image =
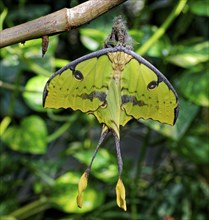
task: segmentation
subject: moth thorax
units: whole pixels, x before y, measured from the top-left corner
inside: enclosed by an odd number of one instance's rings
[[[121,73],[124,69],[124,64],[120,64],[114,63],[113,62],[112,67],[113,70]]]
[[[120,67],[124,66],[131,60],[132,56],[123,52],[111,52],[113,53],[108,53],[108,56],[112,63],[114,66],[114,64],[120,66]]]

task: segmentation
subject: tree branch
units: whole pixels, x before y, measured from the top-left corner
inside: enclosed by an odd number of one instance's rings
[[[69,8],[64,8],[60,10],[42,17],[36,19],[14,27],[6,29],[0,32],[0,48],[21,42],[23,43],[28,40],[39,38],[46,35],[54,35],[63,32],[68,31],[71,29],[76,28],[84,24],[101,15],[109,10],[114,7],[128,0],[90,0],[73,8],[67,9]]]

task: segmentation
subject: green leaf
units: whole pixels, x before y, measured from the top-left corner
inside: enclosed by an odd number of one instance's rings
[[[185,72],[184,73],[178,80],[178,83],[179,89],[184,96],[189,100],[197,105],[202,106],[208,107],[209,105],[209,93],[208,86],[209,72],[208,68],[205,68],[205,65],[202,70],[197,72],[193,69]]]
[[[92,169],[91,173],[97,178],[106,182],[111,182],[111,183],[116,181],[118,177],[118,173],[117,162],[113,156],[105,149],[99,149],[99,150],[93,163]],[[81,150],[74,153],[73,156],[81,162],[86,164],[88,166],[93,155],[94,149],[87,149],[85,150]]]
[[[101,48],[105,41],[107,34],[102,31],[94,29],[88,28],[82,28],[84,29],[80,29],[81,37],[81,41],[85,47],[92,51],[94,51],[100,48]]]
[[[24,44],[17,44],[3,48],[1,50],[1,57],[3,58],[2,62],[2,66],[16,68],[18,71],[23,70],[21,71],[26,70],[35,73],[39,75],[48,76],[50,76],[50,73],[54,72],[53,68],[54,66],[54,60],[53,56],[57,45],[58,40],[57,37],[50,37],[50,42],[49,47],[46,54],[45,55],[43,59],[41,56],[41,49],[40,47],[41,43],[41,39],[39,39],[28,41]],[[2,75],[8,75],[8,72],[4,71],[2,71]]]
[[[54,65],[58,68],[62,68],[62,67],[67,65],[70,61],[68,60],[56,58],[54,61]]]
[[[172,52],[173,55],[168,56],[167,59],[170,62],[178,66],[185,68],[190,68],[198,64],[205,62],[209,60],[208,51],[208,41],[205,41],[205,42],[190,44],[189,46],[181,45],[176,46]]]
[[[42,103],[42,95],[44,88],[44,86],[46,82],[48,79],[48,77],[46,77],[39,75],[41,76],[36,76],[29,79],[30,80],[26,83],[25,90],[26,90],[23,94],[25,101],[30,108],[36,111],[47,111],[43,108]]]
[[[189,2],[190,10],[195,14],[201,16],[205,16],[209,17],[209,5],[208,0],[193,0],[195,1],[191,1]]]
[[[52,189],[52,194],[50,200],[51,201],[53,206],[65,212],[70,213],[84,213],[92,210],[100,206],[104,201],[104,192],[95,188],[92,187],[90,183],[88,184],[87,188],[83,194],[83,204],[82,209],[78,208],[76,203],[77,199],[76,199],[78,192],[78,184],[80,176],[80,174],[75,172],[69,172],[56,179],[56,183],[55,185]]]
[[[47,129],[44,121],[38,116],[33,115],[35,116],[30,116],[22,120],[20,126],[12,126],[7,129],[4,133],[2,137],[3,141],[12,149],[16,151],[29,153],[34,154],[43,154],[46,152],[47,142]]]

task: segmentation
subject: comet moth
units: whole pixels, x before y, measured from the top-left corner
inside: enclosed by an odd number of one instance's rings
[[[108,36],[103,49],[81,57],[75,60],[59,70],[49,78],[45,86],[43,94],[43,104],[44,108],[53,108],[57,109],[61,108],[79,110],[85,113],[93,114],[102,125],[102,129],[101,136],[89,166],[81,177],[78,186],[77,205],[82,208],[82,193],[87,186],[88,179],[92,163],[94,159],[99,147],[109,132],[113,134],[117,153],[119,177],[116,186],[116,200],[119,207],[126,210],[125,189],[122,179],[122,159],[120,149],[120,126],[125,126],[127,122],[133,119],[151,119],[171,125],[175,124],[178,114],[178,99],[177,94],[173,87],[163,74],[149,62],[134,52],[133,53],[130,37],[127,32],[125,23],[120,16],[114,20],[111,34]]]

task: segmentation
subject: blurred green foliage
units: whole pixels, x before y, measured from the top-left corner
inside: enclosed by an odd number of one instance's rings
[[[134,50],[139,53],[141,48],[162,26],[180,1],[171,0],[130,0],[124,4],[112,10],[88,24],[77,29],[57,36],[50,37],[50,45],[45,57],[41,59],[41,39],[34,40],[1,49],[0,67],[0,88],[1,94],[0,107],[1,120],[0,195],[1,199],[0,214],[2,220],[31,219],[41,220],[65,219],[119,219],[162,220],[208,220],[209,186],[209,87],[208,83],[209,75],[209,56],[208,27],[209,5],[208,0],[188,0],[180,15],[172,20],[162,37],[155,40],[143,56],[155,65],[172,83],[178,92],[180,100],[180,114],[175,126],[171,127],[151,121],[132,122],[122,129],[122,151],[124,163],[123,179],[126,188],[128,212],[124,212],[117,207],[115,200],[115,193],[114,189],[117,178],[117,165],[115,152],[111,137],[102,145],[107,147],[100,150],[94,162],[88,187],[85,193],[83,208],[79,209],[76,205],[77,185],[80,176],[89,162],[99,137],[101,127],[93,116],[67,110],[47,110],[42,108],[42,93],[45,82],[52,73],[72,60],[102,47],[105,39],[110,32],[113,18],[120,14],[126,19],[129,33],[133,38]],[[82,2],[77,0],[67,1],[10,1],[1,1],[1,24],[4,28],[11,27],[65,7],[74,6]]]

